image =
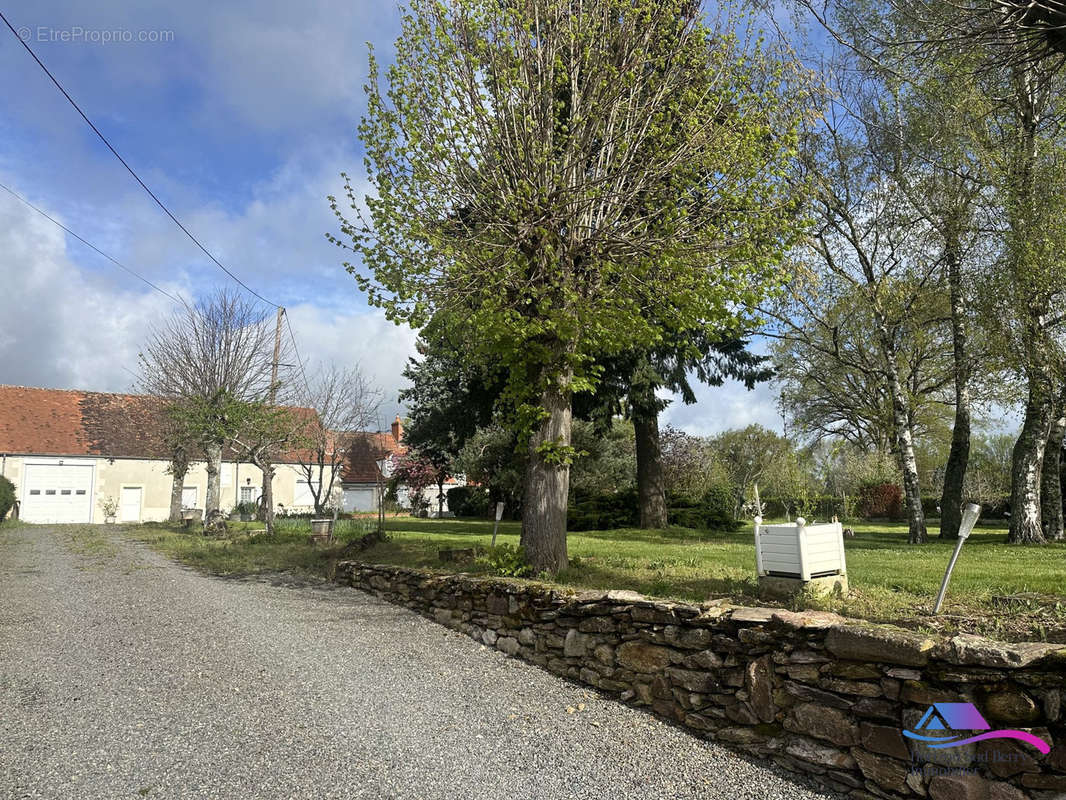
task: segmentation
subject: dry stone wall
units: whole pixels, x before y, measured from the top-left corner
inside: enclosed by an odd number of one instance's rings
[[[698,605],[658,602],[627,591],[568,593],[537,584],[459,575],[442,576],[404,568],[344,561],[336,579],[408,607],[490,646],[680,723],[693,732],[759,758],[766,758],[857,800],[896,798],[949,800],[1066,800],[1066,648],[1038,643],[1007,644],[967,635],[944,638],[848,620],[832,614],[737,607],[721,602]],[[1027,730],[1052,745],[1048,755],[1013,739],[996,739],[940,750],[902,736],[903,728],[915,729],[929,705],[940,702],[972,702],[994,728]]]

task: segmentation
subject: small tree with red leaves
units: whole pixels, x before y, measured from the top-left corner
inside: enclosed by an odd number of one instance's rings
[[[426,516],[430,501],[425,495],[425,490],[438,483],[438,469],[431,459],[415,451],[410,451],[396,458],[390,482],[390,494],[396,495],[400,486],[406,487],[413,511],[418,516]]]

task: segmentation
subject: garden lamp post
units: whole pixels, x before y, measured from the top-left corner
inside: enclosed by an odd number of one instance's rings
[[[971,502],[963,508],[958,539],[943,579],[933,611],[934,614],[939,614],[942,606],[951,574],[966,538],[971,534],[980,514],[980,506]]]

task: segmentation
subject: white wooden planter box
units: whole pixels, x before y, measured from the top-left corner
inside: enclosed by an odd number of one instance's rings
[[[831,575],[846,575],[846,568],[842,526],[840,522],[807,525],[801,517],[792,524],[762,525],[760,517],[755,519],[755,533],[756,558],[758,575],[798,579],[806,581]]]

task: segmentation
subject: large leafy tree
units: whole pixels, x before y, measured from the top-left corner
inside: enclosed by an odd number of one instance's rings
[[[692,3],[666,0],[525,0],[505,4],[490,0],[448,4],[413,0],[404,15],[395,61],[383,79],[372,57],[368,110],[360,128],[373,195],[363,198],[346,185],[350,216],[331,198],[342,232],[331,240],[352,250],[363,262],[346,264],[368,296],[394,320],[420,326],[442,310],[466,328],[471,355],[505,366],[509,398],[529,439],[522,541],[534,569],[556,571],[566,565],[565,523],[573,394],[592,388],[599,374],[596,356],[637,346],[654,346],[663,334],[657,321],[671,316],[681,328],[736,326],[737,308],[755,305],[775,278],[780,254],[796,226],[792,192],[783,180],[809,100],[801,78],[787,63],[723,30],[709,30]]]

